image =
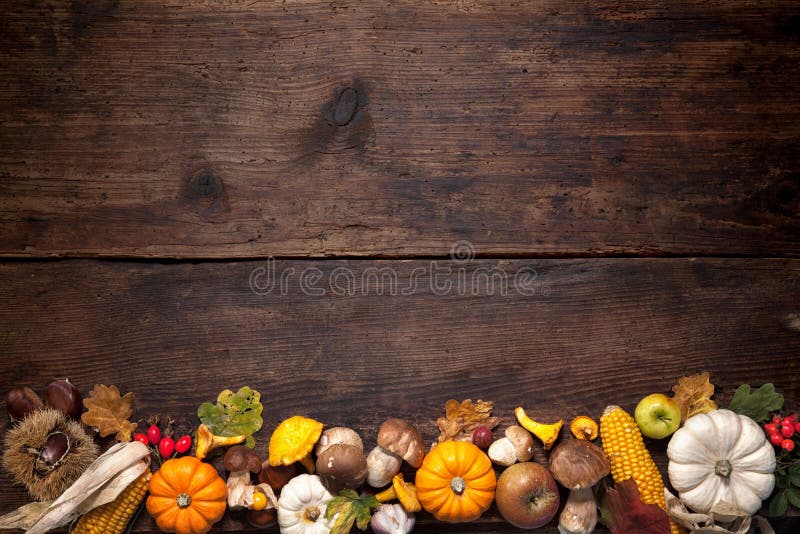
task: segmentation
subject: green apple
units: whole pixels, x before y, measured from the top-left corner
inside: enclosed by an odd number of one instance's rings
[[[638,404],[634,413],[634,418],[642,433],[649,438],[662,439],[674,433],[679,427],[681,419],[681,412],[677,403],[671,398],[659,393],[654,393],[643,398]]]

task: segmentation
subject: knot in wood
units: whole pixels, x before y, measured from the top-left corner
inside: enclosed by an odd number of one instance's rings
[[[358,104],[358,93],[353,87],[346,87],[339,95],[333,110],[333,123],[337,126],[345,126],[352,120],[357,110]]]

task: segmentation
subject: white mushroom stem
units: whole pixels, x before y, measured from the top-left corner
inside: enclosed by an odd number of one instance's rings
[[[560,534],[588,534],[594,531],[597,521],[597,506],[594,494],[591,487],[571,490],[560,518],[558,528]]]
[[[367,481],[369,485],[375,488],[380,488],[386,486],[399,471],[402,463],[402,458],[386,450],[377,445],[370,453],[366,459],[368,470]]]

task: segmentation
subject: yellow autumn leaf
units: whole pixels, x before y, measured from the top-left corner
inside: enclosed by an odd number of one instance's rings
[[[115,434],[117,441],[124,442],[130,441],[137,424],[129,421],[133,411],[134,394],[129,392],[122,396],[116,386],[108,386],[96,384],[89,397],[84,399],[83,403],[87,410],[80,419],[84,424],[93,428],[103,437]]]
[[[681,410],[682,422],[694,415],[701,413],[706,413],[717,409],[718,407],[715,401],[711,400],[715,390],[714,386],[710,381],[710,376],[708,372],[704,372],[693,375],[681,377],[672,389],[674,395],[673,400],[677,403]]]

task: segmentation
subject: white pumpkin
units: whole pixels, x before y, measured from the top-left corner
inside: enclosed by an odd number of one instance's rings
[[[277,509],[278,523],[282,534],[329,534],[334,522],[334,518],[326,519],[325,515],[327,504],[333,497],[324,486],[319,477],[315,475],[301,474],[291,479],[282,489]]]
[[[776,462],[774,449],[759,426],[751,418],[723,409],[703,414],[698,414],[686,420],[684,426],[674,433],[667,448],[669,480],[684,504],[697,512],[706,513],[717,503],[725,502],[744,512],[754,514],[761,506],[762,501],[770,495],[774,487]]]

